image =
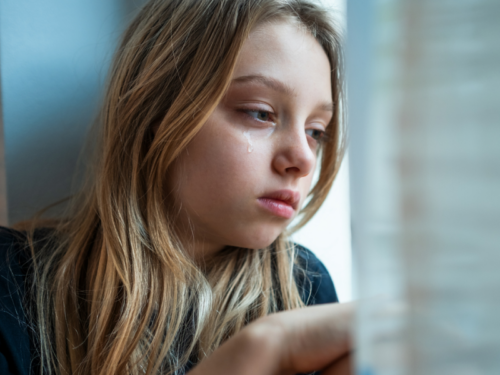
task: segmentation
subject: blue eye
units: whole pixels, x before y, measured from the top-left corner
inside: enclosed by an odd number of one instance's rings
[[[319,142],[325,140],[326,135],[324,131],[316,129],[307,129],[306,132],[307,136],[308,135],[315,140]]]
[[[246,110],[248,111],[244,111],[252,117],[259,121],[265,122],[270,121],[271,121],[271,116],[270,112],[265,111],[251,110]]]

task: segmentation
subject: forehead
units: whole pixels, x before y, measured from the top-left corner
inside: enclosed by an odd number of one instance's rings
[[[296,22],[288,20],[279,20],[279,21],[263,23],[255,28],[244,43],[236,64],[233,76],[233,80],[248,76],[262,76],[271,78],[282,83],[289,89],[290,93],[323,101],[331,101],[331,69],[329,60],[322,47],[307,29]]]

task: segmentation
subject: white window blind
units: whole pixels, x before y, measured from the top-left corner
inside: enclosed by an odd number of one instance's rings
[[[357,328],[358,349],[357,364],[360,375],[480,375],[500,374],[500,161],[500,2],[493,0],[387,0],[358,1],[348,2],[349,59],[349,102],[351,125],[351,145],[350,166],[352,177],[353,246],[357,293],[362,299]]]

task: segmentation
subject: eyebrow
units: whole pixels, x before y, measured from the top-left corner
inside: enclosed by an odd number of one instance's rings
[[[273,90],[279,92],[290,95],[295,95],[295,91],[288,85],[280,81],[273,78],[260,75],[250,75],[246,76],[239,77],[234,79],[233,82],[240,83],[255,82],[263,84]]]
[[[330,112],[334,113],[335,111],[335,107],[333,102],[324,102],[320,104],[318,108],[321,110],[326,112]]]
[[[233,79],[233,82],[238,83],[256,82],[264,85],[275,91],[289,95],[295,96],[296,94],[295,90],[288,85],[280,81],[273,78],[261,75],[246,75],[248,76],[243,76]],[[323,102],[317,107],[321,110],[327,112],[334,112],[334,102]]]

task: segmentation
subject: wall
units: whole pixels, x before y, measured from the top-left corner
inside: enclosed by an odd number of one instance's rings
[[[8,220],[10,224],[27,218],[40,209],[69,195],[76,162],[88,127],[95,117],[110,59],[115,48],[117,40],[139,1],[107,0],[66,1],[62,0],[1,0],[0,5],[0,64],[6,183],[8,202]]]

